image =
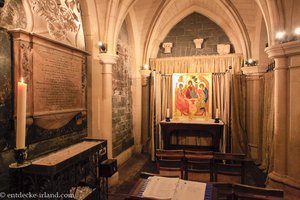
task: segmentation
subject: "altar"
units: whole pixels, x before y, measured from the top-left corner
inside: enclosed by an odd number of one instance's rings
[[[213,119],[207,119],[203,120],[172,120],[168,122],[164,120],[160,122],[160,128],[159,137],[163,145],[162,148],[165,149],[188,149],[201,150],[220,151],[220,144],[223,133],[224,124],[220,119],[219,123],[215,123]],[[174,136],[178,138],[179,134],[180,135],[211,138],[211,144],[203,146],[201,145],[179,144],[178,141],[174,143],[171,143],[171,137]]]

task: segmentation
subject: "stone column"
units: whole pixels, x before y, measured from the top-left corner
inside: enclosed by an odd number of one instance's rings
[[[270,57],[275,59],[274,80],[274,170],[272,174],[286,174],[286,139],[288,131],[287,116],[287,90],[288,84],[287,79],[288,73],[287,58],[284,53],[283,49],[277,47],[279,46],[275,46],[272,48],[267,48],[267,52]]]
[[[118,57],[117,55],[109,54],[100,54],[99,57],[100,62],[103,66],[102,71],[102,86],[98,87],[102,87],[101,112],[101,125],[102,125],[100,134],[102,138],[107,140],[108,150],[108,158],[112,158],[112,67],[117,61]]]
[[[141,80],[140,76],[135,76],[137,75],[133,74],[132,81],[132,96],[133,102],[132,106],[133,120],[133,134],[135,147],[134,151],[137,153],[140,153],[142,148],[141,140],[142,128],[141,123],[142,125],[142,101],[141,84]]]
[[[146,69],[145,69],[140,70],[140,71],[142,79],[142,133],[141,138],[144,152],[149,152],[148,150],[149,147],[147,146],[149,138],[149,124],[150,118],[149,120],[150,110],[149,111],[150,104],[150,80],[151,82],[150,77],[151,71]]]
[[[274,163],[274,167],[272,172],[268,174],[268,185],[272,187],[279,187],[285,190],[285,199],[296,199],[300,194],[300,144],[300,139],[299,135],[300,125],[299,121],[300,105],[299,106],[300,98],[300,83],[299,79],[300,73],[300,41],[289,42],[275,45],[266,49],[266,51],[270,57],[275,59],[274,88]]]
[[[102,82],[101,69],[101,65],[99,62],[99,58],[90,57],[88,60],[87,64],[88,70],[88,92],[87,96],[88,116],[88,136],[92,138],[99,139],[101,139],[100,130],[101,132],[101,99],[102,89],[98,87],[100,86]]]
[[[280,174],[286,174],[286,154],[287,156],[286,147],[286,140],[288,132],[288,125],[287,116],[288,108],[287,104],[288,88],[288,79],[287,81],[288,74],[288,70],[287,61],[286,57],[279,57],[275,58],[274,81],[274,144],[275,144],[274,148],[274,152],[276,152],[276,155],[274,155],[274,172]]]

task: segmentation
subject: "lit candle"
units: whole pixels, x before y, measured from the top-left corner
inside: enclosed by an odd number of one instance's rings
[[[216,110],[215,118],[219,118],[219,111],[217,107]]]
[[[25,144],[26,126],[26,104],[27,88],[27,84],[23,82],[23,78],[21,78],[21,82],[18,82],[17,95],[17,121],[16,140],[16,149],[21,149],[25,148]]]
[[[148,64],[144,64],[143,66],[143,70],[149,70],[150,68]]]
[[[166,118],[170,118],[170,109],[168,107],[167,110]]]

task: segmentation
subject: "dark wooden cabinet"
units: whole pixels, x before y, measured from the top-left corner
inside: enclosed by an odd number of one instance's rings
[[[42,195],[40,194],[49,195],[54,195],[59,196],[59,198],[54,197],[53,199],[61,199],[60,195],[71,194],[71,190],[76,191],[76,187],[88,187],[91,192],[85,199],[107,199],[107,194],[104,194],[107,186],[100,185],[101,179],[99,169],[100,163],[107,159],[107,144],[106,140],[84,139],[84,140],[65,148],[41,157],[35,159],[31,161],[31,165],[23,168],[20,176],[22,176],[22,186],[18,186],[22,189],[22,193],[28,193]]]
[[[117,160],[115,159],[108,159],[102,162],[101,163],[99,167],[100,177],[110,177],[114,175],[117,171]]]

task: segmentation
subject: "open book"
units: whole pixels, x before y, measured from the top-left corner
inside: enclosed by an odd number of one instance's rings
[[[170,178],[155,176],[151,177],[149,177],[149,181],[144,192],[143,193],[143,197],[152,198],[152,199],[169,200],[199,200],[204,199],[205,192],[206,188],[206,184],[204,183],[199,182],[189,181],[182,180],[178,178]]]

